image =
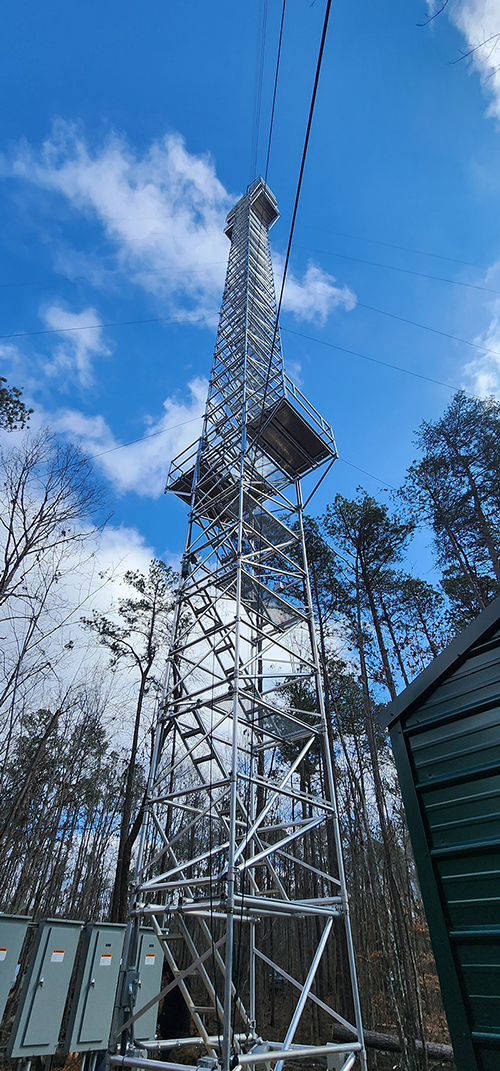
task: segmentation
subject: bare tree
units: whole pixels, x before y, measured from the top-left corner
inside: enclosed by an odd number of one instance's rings
[[[2,477],[0,491],[0,606],[8,599],[25,600],[31,573],[36,571],[42,559],[57,548],[73,545],[87,539],[90,531],[97,531],[105,523],[103,494],[94,477],[91,461],[72,444],[61,444],[51,432],[45,431],[33,436],[27,436],[21,446],[0,454]]]
[[[132,741],[124,775],[123,804],[118,855],[111,907],[111,921],[123,921],[127,908],[129,875],[132,851],[140,829],[141,809],[132,817],[138,777],[141,771],[138,766],[139,735],[145,698],[150,690],[158,692],[159,682],[153,673],[160,651],[165,649],[170,630],[170,615],[173,605],[172,591],[175,575],[162,561],[153,558],[146,577],[138,571],[128,571],[123,578],[134,594],[119,600],[115,618],[94,612],[91,618],[83,618],[84,624],[94,632],[99,642],[110,651],[112,669],[120,663],[127,665],[138,673],[139,685],[136,700]]]
[[[49,680],[58,687],[61,663],[66,662],[72,645],[64,626],[75,614],[75,610],[102,581],[95,577],[95,536],[104,523],[102,492],[94,480],[90,461],[71,445],[62,445],[47,431],[33,436],[27,435],[21,445],[0,453],[0,709],[3,715],[0,730],[0,750],[2,754],[1,782],[16,722],[24,710],[52,704],[43,693]],[[75,576],[81,574],[86,562],[91,579],[84,590],[75,589]],[[71,575],[71,591],[66,585]]]

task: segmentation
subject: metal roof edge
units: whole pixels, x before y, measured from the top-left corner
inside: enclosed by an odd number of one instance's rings
[[[395,721],[443,676],[453,665],[462,656],[489,630],[500,620],[500,594],[478,616],[462,633],[461,633],[437,656],[433,660],[378,716],[378,721],[382,729],[390,729]]]

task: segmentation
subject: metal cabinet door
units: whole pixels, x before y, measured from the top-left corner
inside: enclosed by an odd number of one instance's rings
[[[152,929],[141,928],[139,936],[138,956],[137,962],[139,977],[139,985],[134,1014],[160,992],[164,955],[162,949]],[[134,1023],[135,1038],[138,1041],[151,1041],[155,1039],[158,1010],[158,1002]]]
[[[2,1019],[9,993],[16,976],[16,969],[30,920],[29,916],[0,915],[0,1020]]]
[[[105,1049],[108,1045],[125,930],[125,926],[121,924],[98,924],[87,924],[85,935],[85,941],[80,962],[64,1047],[65,1051],[80,1052]]]
[[[7,1056],[11,1058],[55,1054],[57,1047],[62,1019],[82,926],[80,922],[56,920],[43,920],[39,925],[35,944],[23,986],[12,1032],[7,1045]]]

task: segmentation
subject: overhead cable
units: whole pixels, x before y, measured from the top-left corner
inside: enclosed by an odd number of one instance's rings
[[[355,257],[333,251],[321,250],[299,244],[299,247],[314,253],[324,255],[386,269],[431,280],[438,281],[499,295],[500,291],[477,284],[470,283],[460,280],[437,276],[398,266],[367,260],[363,258]]]
[[[453,385],[411,370],[404,367],[393,364],[332,343],[291,329],[282,327],[282,331],[317,343],[339,351],[383,366],[426,381],[438,385],[446,387],[456,392],[462,389]]]
[[[452,340],[460,342],[468,346],[500,358],[500,353],[482,345],[429,326],[398,315],[357,301],[357,306],[391,318]]]
[[[44,281],[23,281],[7,283],[0,283],[0,290],[21,287],[26,287],[31,286],[44,289],[53,289],[60,285],[76,285],[77,281],[89,282],[88,276],[80,275],[73,279],[69,278],[61,278],[51,283]],[[113,277],[125,275],[135,282],[134,276],[148,276],[166,275],[165,269],[152,271],[152,270],[138,268],[131,271],[118,271],[112,270],[106,274]],[[209,270],[214,266],[218,266],[225,264],[225,260],[224,261],[209,262],[202,268],[181,269],[167,272],[170,275],[193,274],[199,274]]]
[[[267,185],[272,137],[273,131],[277,90],[280,65],[285,13],[286,4],[286,0],[283,0],[282,6],[280,27],[278,45],[272,102],[267,151],[264,180]]]
[[[390,489],[396,491],[397,489],[387,481],[381,480],[377,477],[366,470],[355,465],[344,458],[338,457],[337,460],[373,479],[377,482],[385,487]]]
[[[444,260],[485,271],[489,270],[483,265],[479,265],[456,258],[421,250],[417,250],[412,248],[365,237],[352,235],[334,230],[327,229],[322,229],[322,235],[329,234],[371,244],[381,245],[385,247],[411,253],[418,255]],[[308,230],[313,230],[309,227]]]
[[[276,323],[270,357],[271,362],[277,333],[282,302],[295,226],[299,200],[300,196],[313,118],[326,38],[331,8],[331,0],[327,0],[322,33],[316,67],[314,82],[302,155],[290,228],[277,312]]]
[[[274,328],[264,389],[260,424],[254,437],[254,444],[258,441],[261,432],[274,350],[279,328],[279,320],[290,256],[303,177],[312,124],[327,32],[331,8],[331,0],[327,0],[313,86],[299,173],[289,234]]]
[[[252,149],[251,166],[250,171],[252,176],[255,177],[256,173],[260,124],[265,53],[268,9],[268,0],[261,0],[260,8],[261,10],[261,15],[259,19],[259,42],[258,47],[254,111]]]
[[[204,316],[188,319],[184,317],[168,320],[158,317],[137,320],[125,321],[114,321],[102,323],[67,327],[41,329],[29,331],[24,331],[0,335],[0,339],[7,339],[32,336],[75,332],[121,326],[125,326],[140,325],[154,323],[159,323],[163,326],[167,326],[177,324],[192,324],[209,320],[209,316]]]
[[[144,435],[136,439],[114,446],[95,454],[88,455],[89,460],[93,460],[115,451],[131,446],[157,436],[179,428],[203,418],[203,412],[197,416],[190,418],[175,425],[172,425]]]
[[[203,412],[197,416],[184,421],[142,436],[138,438],[115,446],[95,454],[87,455],[89,460],[95,460],[105,455],[145,441],[153,437],[161,435],[199,420],[203,418]],[[346,460],[345,458],[337,457],[337,460],[348,466],[361,472],[375,480],[382,485],[392,489],[397,490],[388,481],[380,479],[373,474]]]
[[[205,322],[209,327],[212,317],[208,314],[190,319],[184,317],[168,320],[158,317],[127,321],[111,321],[102,323],[60,328],[43,329],[18,332],[0,335],[0,340],[34,336],[76,332],[106,328],[149,324],[158,323],[162,326],[167,326],[179,324],[190,325]],[[357,300],[357,307],[364,308],[447,338],[465,344],[482,352],[500,358],[500,352],[484,346],[429,326],[365,304]],[[300,333],[288,328],[281,328],[285,331],[354,355],[418,377],[455,390],[459,389],[443,381],[436,380],[419,374],[406,369],[333,344],[317,338]]]

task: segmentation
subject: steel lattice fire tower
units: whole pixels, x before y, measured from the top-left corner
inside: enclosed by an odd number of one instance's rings
[[[134,1008],[135,930],[141,918],[151,921],[170,968],[165,985],[178,986],[191,1012],[195,1037],[205,1066],[274,1066],[280,1071],[285,1060],[329,1055],[329,1066],[348,1071],[357,1059],[366,1067],[331,757],[328,743],[302,523],[301,478],[337,456],[332,430],[284,374],[268,233],[278,214],[276,200],[262,179],[255,180],[227,217],[226,233],[232,242],[201,438],[172,463],[167,487],[187,503],[190,511],[163,698],[158,712],[144,823],[141,835],[121,1002],[123,1056],[134,1042],[130,1017],[140,1014],[140,992]],[[312,1005],[352,1030],[352,1041],[328,1046],[331,1028],[312,1043],[299,1040]],[[340,987],[347,1012],[330,1007],[318,984],[333,948],[345,971]],[[279,985],[280,1040],[268,1041],[263,992]],[[303,949],[301,967],[292,975],[298,947]],[[170,1036],[158,1048],[186,1043]]]

